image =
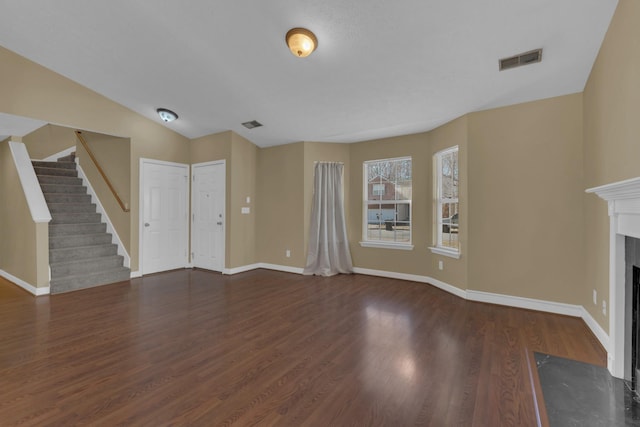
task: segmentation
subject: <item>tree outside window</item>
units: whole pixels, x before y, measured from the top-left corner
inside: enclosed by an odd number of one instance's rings
[[[442,151],[435,154],[436,164],[435,174],[437,195],[436,198],[436,213],[437,247],[454,252],[458,254],[460,249],[458,236],[459,230],[459,195],[458,146]]]

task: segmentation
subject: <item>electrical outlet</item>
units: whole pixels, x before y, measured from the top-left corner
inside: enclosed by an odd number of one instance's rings
[[[603,315],[607,316],[607,305],[606,300],[603,300],[602,303],[602,309]]]
[[[439,270],[443,270],[444,266],[444,264],[442,260],[439,260],[438,262],[438,266]]]
[[[288,249],[287,248],[285,255],[286,253],[286,257],[289,258],[290,258],[291,254],[291,251]]]
[[[597,290],[595,289],[593,289],[593,301],[594,305],[597,305]]]

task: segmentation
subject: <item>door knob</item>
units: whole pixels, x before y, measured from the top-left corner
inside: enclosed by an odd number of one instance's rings
[[[218,224],[216,225],[220,225],[224,224],[220,221],[216,223]]]
[[[148,223],[144,223],[145,228],[146,227],[149,227],[151,225]]]

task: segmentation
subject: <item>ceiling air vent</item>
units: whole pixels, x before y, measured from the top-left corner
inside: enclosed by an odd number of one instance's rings
[[[242,125],[248,129],[251,129],[263,126],[262,124],[255,120],[251,120],[253,121],[250,121],[242,123]]]
[[[499,69],[500,71],[534,63],[540,62],[542,57],[542,49],[538,49],[532,51],[526,52],[512,57],[504,58],[499,60]]]

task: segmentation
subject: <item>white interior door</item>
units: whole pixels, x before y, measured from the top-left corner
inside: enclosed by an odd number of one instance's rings
[[[192,172],[193,178],[192,194],[192,264],[196,267],[222,272],[224,268],[225,250],[225,161],[220,161],[192,165]]]
[[[188,173],[189,169],[188,165],[158,161],[147,159],[141,159],[141,192],[142,198],[141,209],[141,241],[142,257],[141,268],[142,274],[147,274],[179,268],[185,268],[188,264]]]

